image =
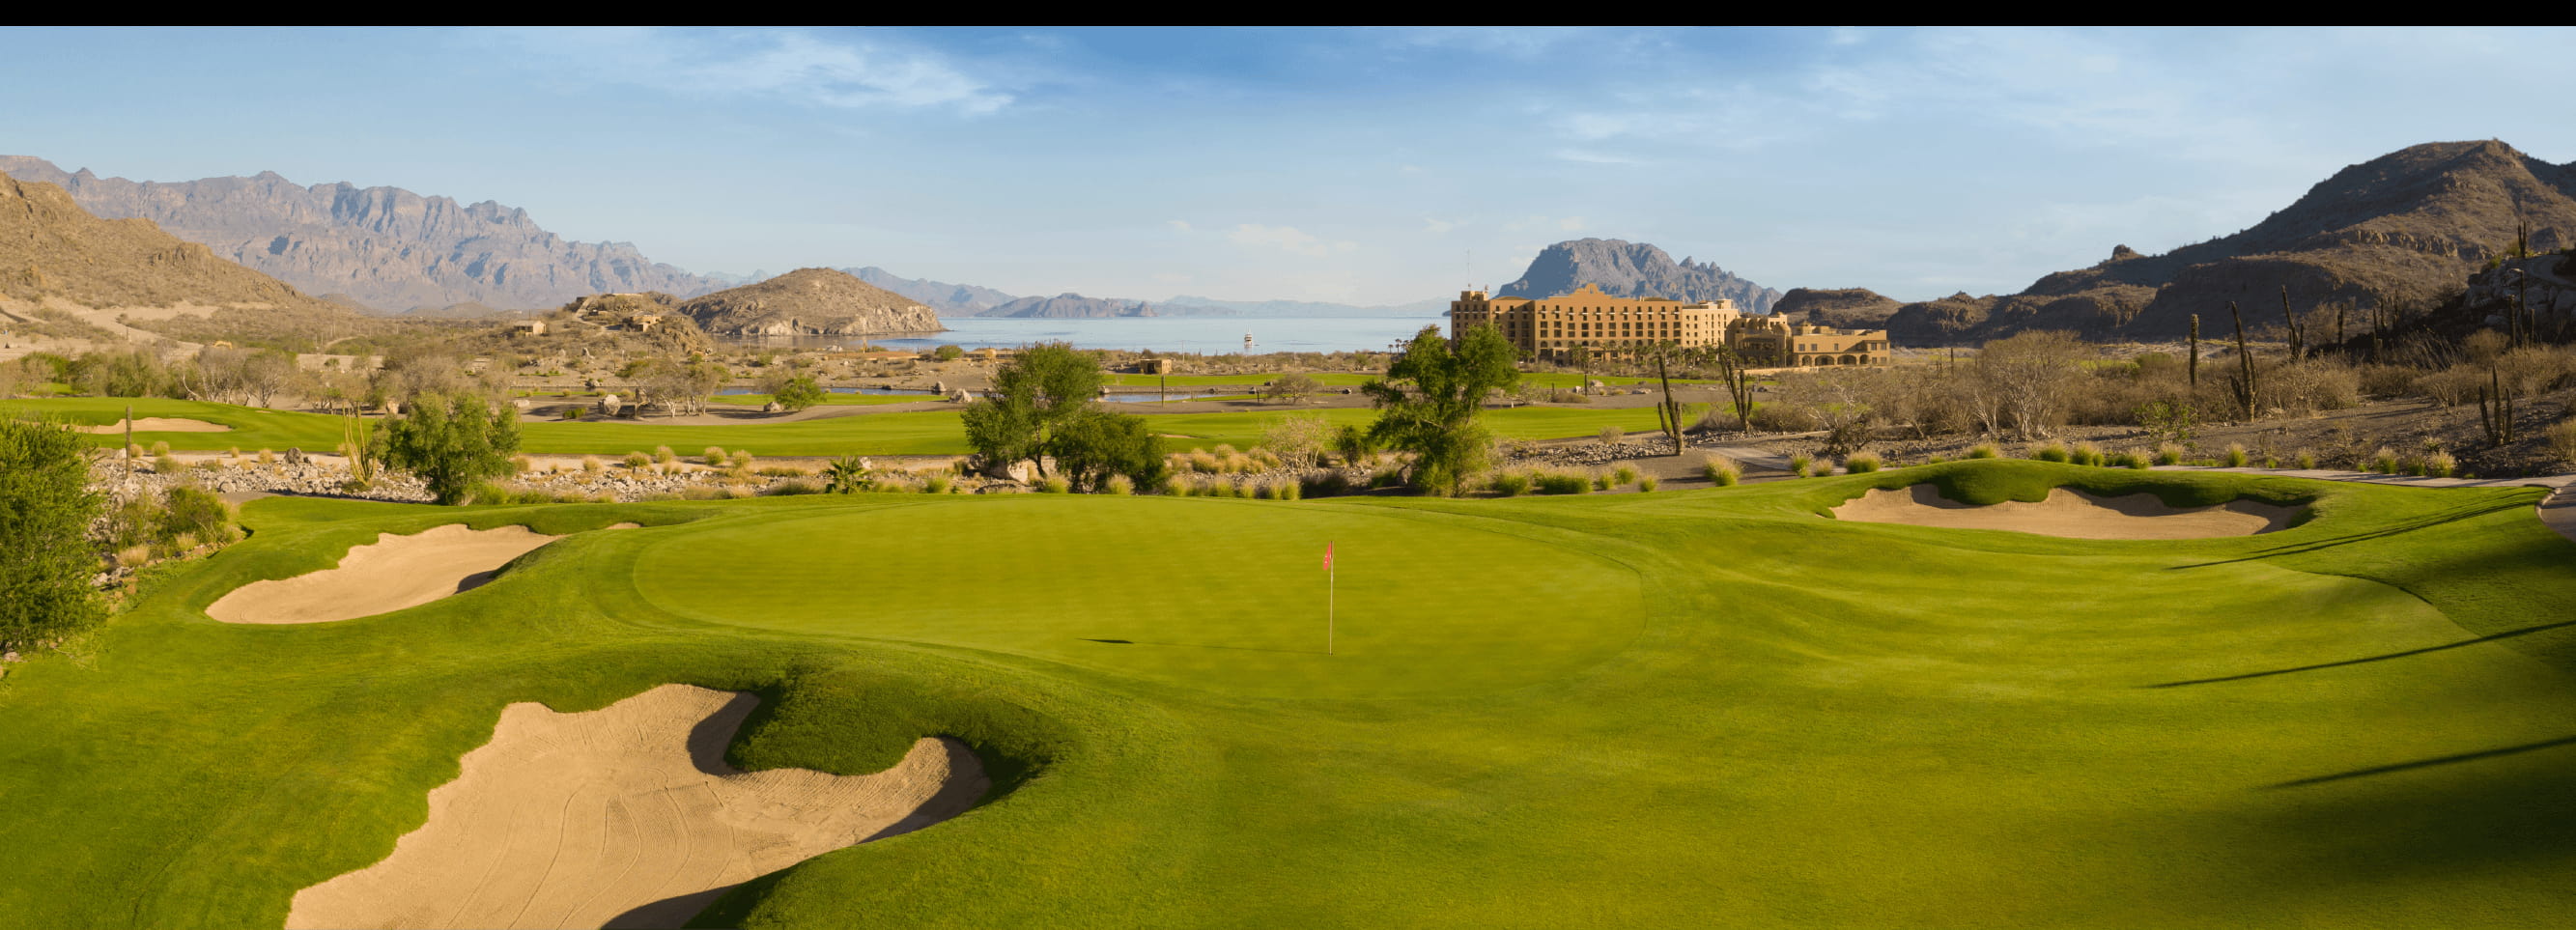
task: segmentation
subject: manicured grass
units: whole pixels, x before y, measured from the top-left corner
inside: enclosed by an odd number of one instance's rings
[[[766,456],[870,455],[952,455],[970,452],[958,413],[952,410],[875,413],[790,422],[689,425],[662,424],[654,419],[565,421],[538,417],[522,418],[522,449],[529,453],[614,455],[666,445],[675,449],[744,448]],[[132,405],[137,417],[186,417],[233,426],[232,432],[136,432],[137,443],[167,442],[176,450],[277,449],[333,450],[341,440],[341,417],[169,399],[58,398],[0,402],[0,408],[52,412],[81,423],[113,423]],[[1376,415],[1366,407],[1319,410],[1284,405],[1251,411],[1198,414],[1153,414],[1152,405],[1116,404],[1111,408],[1144,415],[1151,429],[1176,448],[1227,443],[1249,448],[1281,417],[1300,412],[1322,412],[1333,424],[1367,425]],[[1635,431],[1655,428],[1652,408],[1525,407],[1487,411],[1485,421],[1498,436],[1527,439],[1589,436],[1608,424]],[[92,442],[113,448],[123,437],[100,435]]]
[[[1105,376],[1111,385],[1149,388],[1161,385],[1177,388],[1263,384],[1281,376],[1277,373],[1234,375],[1175,375],[1163,376],[1114,372]],[[1521,374],[1524,382],[1543,387],[1571,389],[1580,387],[1586,379],[1580,373],[1532,372]],[[1319,385],[1330,388],[1355,387],[1368,381],[1383,378],[1382,374],[1336,372],[1307,374]],[[1635,376],[1614,376],[1595,374],[1591,379],[1624,387],[1638,381],[1655,384],[1655,378]],[[1673,384],[1701,385],[1718,383],[1710,380],[1675,378]]]
[[[847,406],[881,405],[937,401],[945,398],[928,392],[905,394],[873,394],[826,392],[822,401],[822,405]],[[758,393],[712,395],[710,403],[732,406],[762,406],[774,399],[772,395]]]
[[[68,656],[40,656],[0,682],[0,926],[276,926],[294,890],[381,858],[510,700],[589,709],[667,681],[760,690],[774,702],[732,750],[738,763],[870,771],[924,733],[964,738],[1003,773],[1006,793],[955,822],[805,862],[721,901],[710,919],[748,926],[2553,926],[2576,908],[2563,876],[2576,848],[2575,640],[2576,548],[2536,524],[2533,490],[2423,490],[2002,460],[1702,491],[1479,501],[874,496],[493,510],[272,498],[244,509],[255,535],[214,558],[156,573],[142,601]],[[577,536],[526,556],[485,588],[398,614],[309,627],[237,627],[207,621],[201,607],[240,583],[317,569],[375,533],[459,520],[561,532],[638,519],[647,529]],[[2316,518],[2281,534],[2188,542],[2108,542],[1833,521],[1820,514],[1869,488],[1923,481],[2004,497],[2058,485],[2313,501]],[[1341,655],[1320,657],[1320,541],[1340,556]]]

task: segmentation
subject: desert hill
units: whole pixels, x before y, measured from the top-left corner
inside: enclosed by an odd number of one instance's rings
[[[1793,288],[1781,296],[1771,307],[1771,313],[1796,316],[1808,322],[1844,328],[1874,328],[1884,325],[1887,318],[1903,306],[1901,302],[1865,288],[1833,289]]]
[[[1016,295],[980,286],[900,277],[875,265],[843,271],[867,283],[914,299],[943,314],[958,315],[979,315],[992,308],[1019,299]]]
[[[1068,292],[1052,297],[1024,297],[987,309],[978,315],[989,317],[1049,318],[1155,317],[1156,313],[1146,302],[1113,298],[1092,298]]]
[[[569,242],[534,224],[525,211],[487,201],[470,205],[392,187],[359,188],[346,183],[300,186],[274,173],[164,183],[100,177],[85,169],[70,174],[39,158],[0,155],[0,172],[60,186],[84,209],[99,217],[149,219],[173,236],[206,245],[216,255],[280,279],[309,293],[338,293],[378,310],[477,303],[504,308],[547,308],[590,293],[659,290],[688,296],[714,291],[716,284],[669,265],[651,262],[630,244]]]
[[[2250,325],[2280,322],[2280,288],[2288,286],[2294,311],[2332,304],[2431,307],[2462,292],[2470,275],[2511,246],[2519,224],[2527,224],[2533,249],[2547,252],[2576,244],[2576,165],[2554,165],[2525,155],[2500,141],[2419,144],[2339,171],[2287,207],[2246,230],[2154,256],[2120,246],[2095,266],[2047,275],[2020,293],[1997,298],[1981,310],[1953,302],[1940,313],[1909,307],[1890,318],[1891,335],[1900,343],[1982,340],[2031,329],[2069,329],[2095,338],[2162,339],[2183,335],[2191,315],[2224,319],[2228,300],[2239,301]]]
[[[805,268],[752,284],[704,295],[680,304],[678,310],[710,333],[730,335],[866,334],[935,332],[944,329],[934,311],[920,301],[871,285],[847,273],[827,268]]]
[[[1570,292],[1585,284],[1597,284],[1605,294],[1628,297],[1658,297],[1689,301],[1729,299],[1748,312],[1767,313],[1782,294],[1731,274],[1711,263],[1673,260],[1668,253],[1650,244],[1589,238],[1552,244],[1535,257],[1521,278],[1500,288],[1496,296],[1545,297]]]
[[[278,280],[222,258],[203,245],[173,237],[146,219],[101,219],[83,210],[67,192],[52,184],[21,180],[0,172],[0,307],[20,317],[49,308],[71,313],[112,331],[125,331],[115,320],[126,316],[132,326],[195,341],[231,336],[320,344],[381,326],[345,307],[313,298]]]

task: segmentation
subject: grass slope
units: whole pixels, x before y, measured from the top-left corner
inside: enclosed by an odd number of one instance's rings
[[[1987,461],[1690,493],[1480,501],[860,497],[460,510],[277,498],[245,509],[256,535],[212,559],[157,573],[144,600],[71,656],[38,658],[0,682],[0,926],[275,926],[294,890],[382,857],[510,700],[590,709],[666,680],[761,690],[775,701],[732,750],[740,763],[868,771],[928,732],[963,737],[1004,772],[1007,792],[956,822],[819,858],[745,887],[707,916],[743,926],[1678,926],[2559,926],[2576,911],[2564,874],[2576,857],[2575,659],[2536,628],[2576,614],[2576,547],[2536,526],[2529,490],[2424,490]],[[264,628],[216,625],[199,610],[234,585],[318,568],[375,532],[458,520],[566,531],[638,519],[647,529],[577,536],[524,557],[489,586],[417,609],[337,624]],[[2148,480],[2178,496],[2313,499],[2317,518],[2277,535],[2187,542],[2107,542],[1832,521],[1821,513],[1870,487],[1918,479],[2010,496]],[[1319,551],[1334,539],[1347,592],[1342,656],[1308,654]]]

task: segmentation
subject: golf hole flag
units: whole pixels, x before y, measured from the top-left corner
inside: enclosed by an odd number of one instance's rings
[[[1328,541],[1323,560],[1323,568],[1328,574],[1327,625],[1327,655],[1334,654],[1334,619],[1333,615],[1334,589],[1333,559],[1332,544]]]
[[[1333,570],[1333,551],[1332,544],[1328,542],[1323,558],[1322,565],[1323,569],[1329,571]]]

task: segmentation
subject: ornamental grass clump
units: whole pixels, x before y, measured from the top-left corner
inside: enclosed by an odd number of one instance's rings
[[[1489,482],[1490,486],[1494,493],[1502,497],[1515,497],[1526,493],[1530,490],[1532,482],[1529,475],[1519,472],[1504,471],[1496,473]]]
[[[722,467],[728,462],[727,452],[722,447],[710,446],[703,450],[702,463],[710,467]]]
[[[1845,457],[1843,467],[1846,472],[1852,474],[1861,474],[1877,472],[1882,468],[1883,462],[1877,454],[1865,452],[1857,452]]]
[[[2301,470],[2315,470],[2318,466],[2318,460],[2315,452],[2305,449],[2300,449],[2296,454],[2293,460],[2294,467]]]
[[[1814,461],[1811,456],[1801,453],[1790,457],[1789,463],[1791,472],[1798,478],[1812,477]]]
[[[2382,445],[2371,454],[2368,471],[2379,474],[2397,474],[2398,461],[2394,451]]]
[[[1585,494],[1593,488],[1590,477],[1580,472],[1563,469],[1540,471],[1533,477],[1538,493],[1546,495]]]
[[[1071,492],[1070,482],[1061,476],[1051,476],[1041,480],[1036,488],[1040,493],[1053,494],[1066,494]]]
[[[2453,477],[2458,469],[2458,462],[2455,456],[2445,451],[2434,451],[2426,456],[2423,461],[2423,473],[2429,477],[2446,478]]]
[[[2068,463],[2071,458],[2070,450],[2063,444],[2054,440],[2033,447],[2029,453],[2029,458],[2039,461],[2062,463]]]
[[[2180,444],[2169,442],[2159,444],[2154,454],[2153,461],[2155,465],[2164,466],[2180,465],[2187,451]]]
[[[949,494],[954,492],[956,488],[955,479],[949,474],[932,474],[924,479],[922,491],[927,494]],[[1124,480],[1125,476],[1113,476],[1113,480]],[[1132,491],[1132,481],[1128,481],[1128,488]],[[1127,493],[1125,490],[1115,493]]]
[[[2091,441],[2081,441],[2069,446],[2069,461],[2074,464],[2095,467],[2105,467],[2108,463],[2108,456],[2101,447]]]
[[[2232,468],[2242,468],[2248,465],[2248,453],[2245,447],[2240,443],[2230,442],[2226,448],[2224,459],[2225,465]]]
[[[1175,497],[1190,497],[1193,488],[1190,480],[1182,474],[1174,473],[1165,476],[1161,484],[1161,490],[1163,494]]]
[[[1729,457],[1717,454],[1711,454],[1705,459],[1702,469],[1704,475],[1714,486],[1725,487],[1737,485],[1741,480],[1741,466]]]
[[[1659,485],[1659,480],[1652,476],[1643,476],[1637,482],[1638,491],[1650,493],[1656,490]]]
[[[1616,467],[1612,473],[1613,485],[1625,485],[1635,483],[1639,478],[1639,472],[1632,466],[1623,464]]]
[[[1979,442],[1968,449],[1966,457],[1970,459],[1991,459],[2000,457],[2001,453],[2000,447],[1992,442]]]
[[[640,451],[631,451],[622,460],[622,464],[631,470],[642,470],[653,462],[652,458]]]
[[[664,465],[669,465],[677,463],[678,459],[674,451],[668,445],[656,447],[653,457],[655,461]]]

